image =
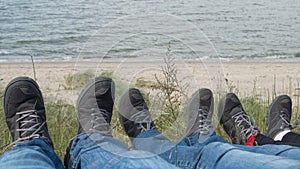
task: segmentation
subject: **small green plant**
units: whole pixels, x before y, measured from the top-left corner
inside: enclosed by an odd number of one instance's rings
[[[74,89],[82,87],[87,84],[90,79],[95,77],[95,75],[92,71],[92,70],[89,69],[83,72],[79,72],[74,74],[68,74],[68,75],[64,77],[66,86],[64,87],[67,89]]]
[[[0,119],[0,126],[2,130],[0,132],[0,146],[1,150],[2,150],[8,145],[11,143],[11,137],[6,125],[5,120],[4,110],[3,103],[3,95],[4,93],[2,87],[0,90],[0,114],[1,112]],[[2,151],[0,151],[0,155],[2,152]]]
[[[106,76],[112,78],[113,78],[113,73],[115,73],[111,70],[104,70],[106,71],[102,71],[101,74],[102,76]]]
[[[225,82],[227,89],[228,92],[233,92],[237,94],[238,92],[239,94],[239,91],[237,87],[237,86],[234,85],[232,81],[231,81],[227,78],[225,78]]]
[[[157,84],[155,82],[148,80],[143,79],[145,78],[138,78],[136,81],[135,86],[139,88],[155,88],[153,87]]]
[[[182,82],[182,80],[179,80],[177,76],[177,68],[175,63],[174,58],[171,53],[170,44],[167,50],[166,55],[164,59],[165,64],[162,68],[162,77],[158,77],[158,75],[155,75],[156,82],[153,84],[150,83],[152,90],[157,90],[157,95],[159,102],[165,103],[161,106],[163,107],[159,113],[159,118],[157,118],[155,122],[160,130],[163,132],[167,129],[170,134],[169,138],[174,141],[183,135],[185,129],[184,118],[182,118],[183,114],[184,114],[183,105],[186,99],[186,91],[187,85]],[[146,84],[141,82],[140,82],[140,84]]]
[[[265,132],[267,128],[266,124],[267,124],[266,120],[267,116],[268,106],[269,105],[268,101],[258,97],[255,95],[253,96],[245,97],[241,99],[241,101],[245,110],[245,111],[249,116],[256,126],[258,128],[259,128],[262,133],[266,133]]]
[[[300,52],[298,53],[297,54],[296,52],[295,57],[300,57]]]

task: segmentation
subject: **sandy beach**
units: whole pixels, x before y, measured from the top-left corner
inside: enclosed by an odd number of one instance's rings
[[[189,92],[192,92],[198,88],[203,87],[211,88],[215,92],[224,91],[232,91],[237,92],[241,96],[245,96],[249,94],[253,94],[253,90],[264,97],[274,93],[281,94],[285,93],[290,95],[295,96],[300,94],[300,62],[227,62],[223,63],[215,62],[176,62],[177,74],[178,79],[183,82],[189,84]],[[104,62],[99,63],[93,62],[82,62],[78,63],[72,62],[41,62],[35,64],[36,77],[45,98],[52,100],[64,100],[74,105],[80,90],[66,89],[65,77],[78,72],[83,72],[90,69],[95,75],[99,75],[105,71],[112,71],[114,78],[119,80],[124,84],[128,86],[135,86],[136,80],[139,79],[155,81],[155,75],[162,79],[162,68],[166,64],[155,62],[112,62],[114,63]],[[15,77],[20,76],[29,76],[34,78],[34,73],[32,63],[0,63],[0,87],[4,88],[9,81]]]

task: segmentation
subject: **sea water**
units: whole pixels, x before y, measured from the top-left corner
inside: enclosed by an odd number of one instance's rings
[[[250,1],[232,0],[228,1],[224,0],[215,1],[191,0],[103,0],[99,1],[91,0],[68,0],[62,1],[54,0],[50,1],[38,0],[0,0],[0,62],[31,61],[31,57],[38,61],[74,61],[81,60],[92,61],[96,59],[115,61],[122,59],[141,61],[151,61],[162,60],[166,55],[191,60],[210,60],[221,59],[225,61],[243,60],[248,61],[274,61],[287,60],[298,61],[295,54],[300,52],[300,0],[258,0]]]

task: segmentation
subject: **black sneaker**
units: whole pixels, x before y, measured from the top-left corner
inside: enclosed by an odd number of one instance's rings
[[[118,107],[119,117],[120,122],[123,128],[127,134],[131,139],[136,137],[139,134],[147,130],[154,129],[155,127],[154,123],[152,120],[150,113],[143,97],[139,90],[134,88],[131,88],[123,94],[120,99]]]
[[[100,133],[107,136],[112,136],[110,124],[111,120],[114,101],[115,86],[113,81],[111,78],[100,76],[90,81],[85,87],[82,91],[78,98],[76,107],[78,118],[78,134],[87,133],[91,133],[95,132]]]
[[[268,136],[272,138],[273,138],[280,132],[286,130],[291,130],[291,126],[290,122],[292,110],[292,102],[289,96],[286,95],[282,95],[275,98],[275,99],[269,107],[268,114],[268,128],[266,134]]]
[[[249,117],[245,112],[243,108],[241,103],[238,98],[234,93],[228,93],[220,100],[218,108],[218,118],[222,127],[223,127],[225,131],[230,137],[232,141],[232,143],[239,144],[245,144],[245,141],[251,136],[256,133],[258,133],[258,131],[254,126]]]
[[[200,134],[204,135],[209,133],[209,131],[212,127],[211,122],[212,124],[212,118],[214,107],[214,101],[212,92],[208,89],[203,88],[196,91],[192,96],[192,97],[187,106],[187,128],[185,136],[188,137],[197,133],[200,132]]]
[[[13,141],[11,145],[15,145],[22,142],[36,138],[41,138],[45,140],[52,148],[53,144],[48,132],[44,103],[43,99],[42,94],[37,83],[32,79],[28,77],[19,77],[12,80],[7,86],[5,90],[4,97],[4,109],[6,120],[7,125],[10,131]]]

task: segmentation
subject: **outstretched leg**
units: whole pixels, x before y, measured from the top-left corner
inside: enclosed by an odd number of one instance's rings
[[[37,83],[32,79],[28,77],[19,77],[12,80],[5,89],[4,100],[4,109],[7,125],[12,136],[13,142],[10,146],[15,146],[0,157],[0,164],[1,168],[64,168],[61,161],[53,150],[53,144],[48,132],[45,109],[42,94]]]
[[[113,138],[112,136],[110,124],[111,120],[114,101],[114,82],[109,77],[100,76],[91,81],[82,91],[78,99],[76,108],[78,117],[78,134],[70,143],[65,158],[65,167],[68,168],[139,168],[174,168],[176,167],[166,162],[157,155],[148,152],[140,151],[129,151],[125,144]]]

